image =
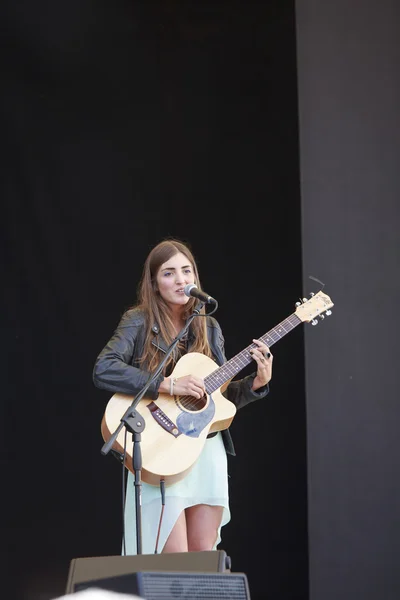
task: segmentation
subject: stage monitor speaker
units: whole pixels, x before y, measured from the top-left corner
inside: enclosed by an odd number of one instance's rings
[[[93,590],[97,589],[106,590],[149,600],[250,600],[249,588],[247,578],[244,573],[224,573],[168,572],[145,571],[85,582],[75,585],[74,593],[89,589]]]
[[[119,555],[111,556],[89,557],[73,558],[70,563],[66,590],[66,594],[73,593],[75,585],[88,581],[144,571],[215,572],[229,572],[231,568],[231,560],[223,549],[210,551],[155,554],[144,554],[123,556]]]

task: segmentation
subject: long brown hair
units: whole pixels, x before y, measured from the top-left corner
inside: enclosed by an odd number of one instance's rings
[[[174,238],[168,238],[157,244],[150,252],[145,261],[141,279],[138,288],[138,307],[144,312],[146,319],[146,332],[144,349],[141,361],[151,372],[159,363],[160,359],[157,348],[152,343],[151,329],[156,322],[159,327],[161,336],[168,345],[172,343],[176,335],[173,324],[171,310],[160,294],[158,293],[156,279],[160,267],[178,253],[182,253],[188,260],[192,266],[196,285],[201,289],[200,281],[196,262],[188,244]],[[193,338],[192,352],[199,352],[211,357],[212,355],[207,336],[206,318],[202,316],[193,318],[190,329]],[[192,312],[197,302],[195,298],[190,298],[185,307],[184,317],[186,320]],[[175,363],[173,356],[166,365],[166,369]],[[205,314],[204,307],[201,312]]]

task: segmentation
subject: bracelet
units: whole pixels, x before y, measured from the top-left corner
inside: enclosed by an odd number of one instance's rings
[[[173,393],[173,388],[176,381],[176,378],[171,377],[170,380],[170,394],[171,396],[175,395]]]

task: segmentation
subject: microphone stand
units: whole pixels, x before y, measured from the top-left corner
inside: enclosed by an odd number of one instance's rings
[[[136,538],[137,554],[142,554],[142,537],[141,496],[141,481],[142,459],[140,446],[141,438],[141,434],[145,427],[145,421],[135,409],[138,403],[144,396],[151,384],[158,376],[162,371],[169,357],[179,342],[187,331],[193,319],[200,314],[200,312],[206,302],[201,301],[188,318],[184,326],[173,341],[167,350],[165,355],[155,371],[149,378],[146,384],[139,392],[123,415],[117,428],[108,440],[103,446],[101,450],[102,455],[107,455],[110,451],[118,436],[123,427],[132,433],[133,447],[132,461],[135,478],[135,505],[136,527]]]

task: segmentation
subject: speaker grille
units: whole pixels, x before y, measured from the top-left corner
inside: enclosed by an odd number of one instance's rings
[[[147,600],[250,600],[247,578],[244,573],[232,573],[228,574],[218,573],[194,573],[140,572],[136,574],[139,594]]]

